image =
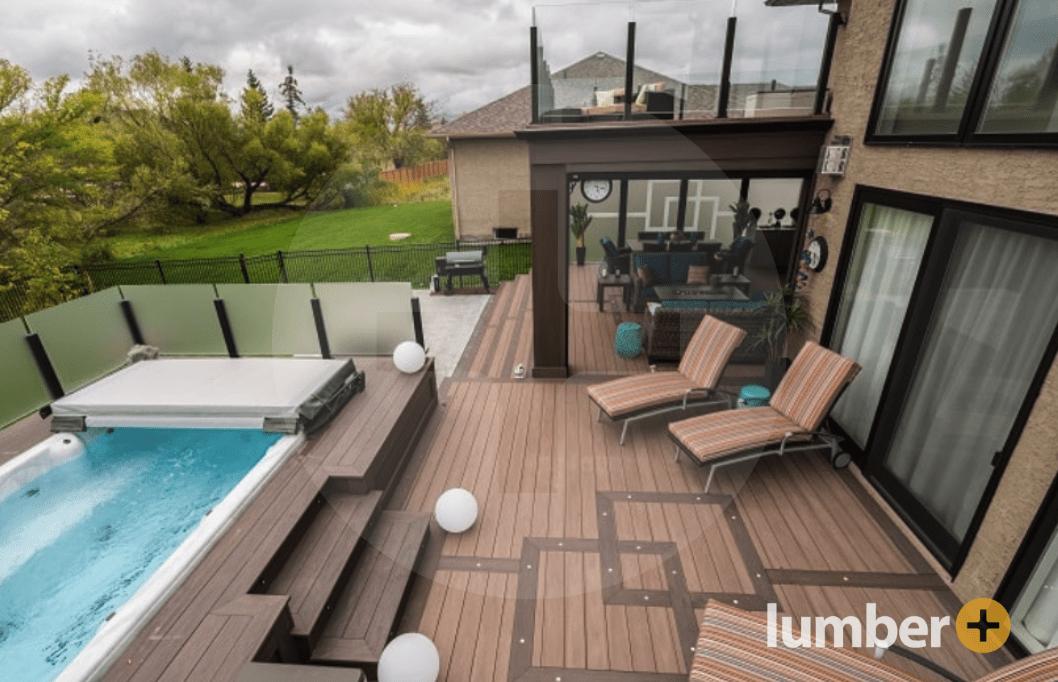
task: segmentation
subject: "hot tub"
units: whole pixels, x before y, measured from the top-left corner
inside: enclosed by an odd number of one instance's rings
[[[0,468],[0,671],[18,671],[19,682],[84,682],[98,679],[286,460],[304,442],[305,432],[322,424],[363,387],[363,376],[349,361],[309,359],[212,359],[155,360],[137,363],[53,403],[53,425],[78,431],[54,435]]]

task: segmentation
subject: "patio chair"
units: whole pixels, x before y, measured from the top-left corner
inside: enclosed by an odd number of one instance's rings
[[[860,371],[858,363],[809,341],[800,352],[776,389],[769,406],[723,411],[675,422],[669,425],[669,434],[676,446],[675,454],[677,462],[682,451],[700,466],[710,466],[704,490],[708,491],[717,467],[769,456],[828,447],[832,464],[838,469],[847,466],[851,458],[839,448],[840,439],[819,427],[844,389]]]
[[[750,613],[736,607],[712,600],[707,603],[691,665],[690,682],[801,682],[805,680],[826,680],[830,682],[921,682],[921,679],[853,649],[834,646],[792,649],[781,645],[774,647],[767,647],[767,620],[762,614]],[[978,678],[976,682],[1050,682],[1058,678],[1058,649],[1050,649],[1014,662]]]
[[[629,273],[630,263],[631,248],[627,246],[618,248],[609,237],[604,236],[599,240],[605,252],[604,261],[607,268],[610,272],[620,271],[624,273]]]
[[[720,377],[732,354],[744,339],[746,332],[740,328],[707,315],[702,320],[690,341],[676,372],[656,372],[613,380],[588,387],[588,397],[599,407],[598,422],[604,413],[614,422],[623,422],[620,441],[623,446],[629,422],[670,411],[685,410],[689,407],[723,403],[731,408],[736,396],[717,390]]]

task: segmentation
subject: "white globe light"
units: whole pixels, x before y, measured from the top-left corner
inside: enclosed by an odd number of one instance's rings
[[[53,459],[64,462],[82,455],[86,449],[84,442],[76,435],[69,433],[56,434],[55,439],[49,447],[48,451]]]
[[[407,341],[398,345],[393,353],[393,360],[395,365],[400,371],[411,374],[417,372],[424,366],[426,359],[426,354],[424,349],[417,343],[413,341]]]
[[[439,525],[445,530],[451,533],[462,533],[474,525],[478,514],[478,504],[472,493],[464,489],[454,488],[443,493],[437,500],[435,507],[435,516]]]
[[[436,682],[440,671],[440,659],[438,650],[432,641],[425,635],[418,633],[408,633],[396,637],[385,647],[378,661],[377,674],[379,682]]]

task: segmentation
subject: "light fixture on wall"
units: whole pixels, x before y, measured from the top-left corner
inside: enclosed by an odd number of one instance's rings
[[[832,207],[832,200],[830,190],[824,188],[819,190],[813,200],[809,210],[809,214],[818,215],[828,213]],[[825,197],[822,195],[826,193]]]
[[[850,136],[834,136],[828,145],[821,149],[817,172],[823,175],[844,176],[848,165],[852,141]]]

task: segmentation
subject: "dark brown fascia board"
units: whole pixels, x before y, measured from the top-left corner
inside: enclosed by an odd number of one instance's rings
[[[685,135],[706,134],[793,132],[827,132],[835,122],[829,115],[790,118],[769,118],[721,119],[686,121],[627,121],[598,124],[585,123],[577,124],[534,124],[514,132],[514,136],[527,141],[565,139],[582,139],[633,136],[639,137],[669,135],[674,131]]]

